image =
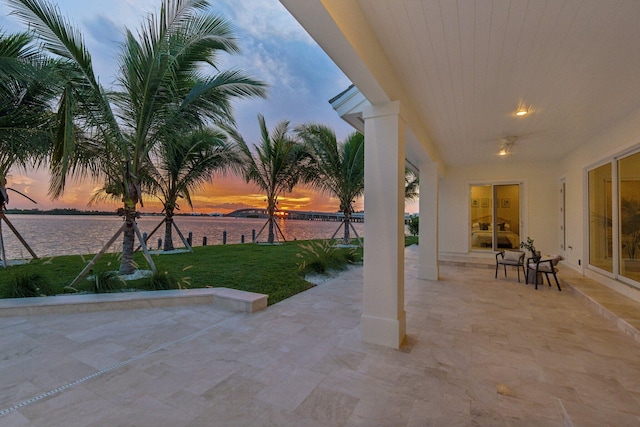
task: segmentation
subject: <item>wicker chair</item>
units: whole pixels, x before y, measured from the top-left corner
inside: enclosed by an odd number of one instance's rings
[[[507,277],[506,266],[515,266],[517,270],[518,274],[518,282],[520,282],[520,269],[521,267],[526,280],[526,273],[524,265],[524,261],[525,253],[521,251],[504,250],[496,253],[496,263],[495,278],[497,278],[498,270],[499,266],[503,265],[505,277]]]

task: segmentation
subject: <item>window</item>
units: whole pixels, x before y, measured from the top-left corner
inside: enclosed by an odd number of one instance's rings
[[[489,251],[503,249],[514,249],[519,248],[520,240],[520,184],[490,184],[488,185],[474,185],[470,186],[471,249],[476,250],[485,250]]]

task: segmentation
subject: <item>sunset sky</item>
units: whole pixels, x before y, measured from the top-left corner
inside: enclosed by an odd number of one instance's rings
[[[212,0],[212,10],[230,20],[235,28],[241,50],[241,55],[220,57],[220,69],[239,68],[270,85],[268,98],[235,102],[235,115],[239,131],[248,142],[257,142],[259,138],[257,115],[263,114],[270,129],[282,120],[288,120],[294,125],[310,122],[322,123],[334,129],[339,139],[343,139],[354,130],[339,118],[327,101],[350,85],[350,81],[345,76],[277,0]],[[58,0],[59,8],[76,26],[80,26],[102,85],[109,86],[114,82],[116,57],[123,35],[123,28],[137,29],[142,18],[159,7],[160,0],[109,0],[105,1],[69,0]],[[71,207],[81,209],[114,210],[121,205],[115,202],[91,206],[87,205],[91,193],[99,184],[85,181],[72,183],[60,199],[52,200],[47,196],[48,175],[46,170],[27,171],[13,170],[8,180],[8,186],[25,193],[37,201],[37,206],[12,192],[9,208],[38,208]],[[225,212],[238,208],[251,206],[264,207],[264,198],[252,184],[246,184],[241,177],[214,177],[213,183],[203,191],[193,195],[194,210],[202,213]],[[288,209],[335,211],[340,204],[334,199],[307,188],[300,187],[280,198],[280,207]],[[25,30],[23,26],[11,15],[6,3],[0,4],[0,29],[5,32]],[[160,211],[159,203],[147,199],[143,211]],[[186,203],[180,208],[184,212],[191,212]],[[356,210],[362,209],[362,199],[356,203]]]

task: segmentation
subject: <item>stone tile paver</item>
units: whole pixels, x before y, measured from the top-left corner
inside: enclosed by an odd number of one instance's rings
[[[512,277],[495,279],[490,269],[443,265],[440,282],[416,280],[417,247],[406,250],[406,281],[407,339],[401,351],[361,343],[359,325],[362,308],[362,268],[356,268],[310,290],[253,314],[241,314],[201,305],[146,308],[100,312],[0,318],[0,425],[13,426],[258,426],[578,426],[640,426],[640,345],[573,293],[542,286],[537,291]],[[41,399],[18,408],[13,407],[36,396]],[[42,394],[66,386],[49,396]]]

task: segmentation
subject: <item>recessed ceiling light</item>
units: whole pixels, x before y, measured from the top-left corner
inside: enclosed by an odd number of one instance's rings
[[[518,116],[524,116],[528,114],[528,110],[526,109],[520,109],[515,113],[517,117]]]

